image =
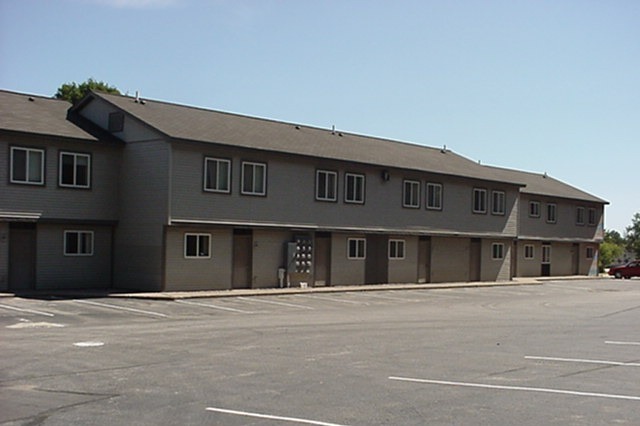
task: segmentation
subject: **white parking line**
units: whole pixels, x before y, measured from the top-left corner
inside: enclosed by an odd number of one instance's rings
[[[505,390],[522,391],[544,393],[561,394],[579,396],[594,397],[614,399],[618,399],[640,401],[640,396],[636,396],[587,392],[568,390],[544,388],[509,386],[485,384],[447,381],[424,379],[410,378],[390,376],[389,379],[392,380],[430,384],[465,387]]]
[[[605,341],[605,344],[620,345],[629,345],[640,346],[640,342],[636,342],[630,341],[632,342],[620,341]]]
[[[585,363],[598,364],[617,366],[625,366],[640,367],[640,363],[626,362],[620,362],[600,360],[579,359],[567,358],[548,357],[534,356],[525,356],[524,359],[539,360],[543,360],[565,362]]]
[[[204,307],[221,310],[239,313],[250,314],[256,313],[252,311],[247,311],[239,309],[232,308],[220,306],[218,305],[201,303],[197,302],[193,302],[181,300],[176,300],[177,303],[185,304],[190,305]]]
[[[207,407],[206,410],[216,412],[228,414],[232,414],[241,416],[267,419],[285,421],[298,423],[315,425],[324,426],[346,426],[338,424],[299,418],[277,416],[273,415],[264,414],[233,410],[211,407]]]
[[[0,303],[0,307],[11,310],[19,311],[20,312],[31,313],[45,316],[52,317],[55,315],[54,314],[46,312],[36,310],[21,308],[17,308],[12,306],[1,304]]]
[[[276,301],[260,299],[260,298],[237,297],[237,299],[246,301],[250,303],[261,303],[277,305],[296,308],[306,309],[310,310],[314,310],[314,308],[308,306]]]
[[[359,295],[362,297],[368,297],[372,298],[388,300],[399,301],[405,302],[418,301],[418,299],[417,299],[398,297],[389,296],[377,294],[371,294],[371,292],[363,292]]]
[[[324,296],[314,295],[297,295],[297,297],[301,297],[305,298],[316,299],[331,301],[335,302],[351,304],[362,305],[370,305],[366,302],[361,302],[341,299],[328,297]]]
[[[167,317],[167,315],[161,313],[124,307],[116,305],[107,304],[98,302],[83,300],[77,300],[77,299],[73,302],[84,304],[108,308],[118,310],[120,310],[137,313],[154,316],[161,317]]]

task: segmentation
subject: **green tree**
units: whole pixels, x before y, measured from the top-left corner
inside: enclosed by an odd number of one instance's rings
[[[79,84],[75,82],[67,83],[60,86],[54,96],[57,99],[63,99],[75,104],[86,96],[91,91],[98,91],[113,94],[121,94],[117,88],[102,81],[97,81],[90,77],[87,81]]]
[[[625,248],[625,241],[618,231],[612,230],[605,230],[604,242],[600,244],[598,260],[599,271],[603,272],[604,268],[613,263],[620,257],[623,255]]]
[[[640,258],[640,212],[636,212],[632,220],[632,224],[626,228],[626,235],[625,237],[627,250],[635,254],[636,258]]]

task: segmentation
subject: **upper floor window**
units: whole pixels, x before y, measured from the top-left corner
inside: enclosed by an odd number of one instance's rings
[[[91,231],[74,231],[70,230],[68,231],[64,231],[64,256],[93,256],[93,241],[94,233]]]
[[[388,255],[389,259],[393,259],[400,260],[405,258],[405,240],[393,239],[389,239],[389,253]]]
[[[487,189],[475,188],[473,190],[473,213],[487,213]]]
[[[210,252],[211,234],[192,233],[186,233],[184,237],[184,258],[211,258]]]
[[[226,159],[210,158],[205,158],[204,173],[204,190],[212,192],[230,193],[231,189],[230,185],[231,177],[231,161]]]
[[[345,202],[349,203],[353,203],[364,204],[365,196],[365,176],[360,174],[346,173],[345,176]]]
[[[524,257],[526,260],[530,260],[534,259],[534,245],[530,245],[528,244],[524,246]]]
[[[547,216],[546,221],[549,223],[556,223],[557,219],[557,205],[553,203],[549,203],[551,204],[547,204]]]
[[[503,243],[493,243],[492,246],[492,259],[495,260],[499,260],[504,259],[504,251],[505,247]]]
[[[11,147],[10,152],[10,183],[16,183],[38,185],[44,185],[44,165],[45,151],[40,149],[15,147]]]
[[[579,225],[584,225],[585,221],[585,211],[584,207],[577,207],[576,210],[576,224]]]
[[[403,206],[411,208],[420,208],[420,182],[411,180],[404,180],[403,185]]]
[[[589,208],[588,211],[588,224],[592,226],[595,226],[596,224],[596,209],[594,208]]]
[[[365,259],[366,255],[366,240],[363,238],[349,238],[347,242],[348,245],[347,250],[347,258],[353,260]]]
[[[505,215],[506,211],[506,195],[504,191],[492,191],[492,214],[497,215]]]
[[[242,162],[242,180],[241,193],[247,195],[266,195],[266,164],[262,163],[246,162]]]
[[[529,216],[533,218],[539,218],[540,216],[540,202],[536,201],[530,201],[529,206]]]
[[[66,152],[61,152],[59,162],[59,184],[61,187],[88,188],[90,187],[90,179],[91,173],[90,169],[91,165],[91,156],[87,154],[72,153]]]
[[[426,208],[432,210],[442,210],[443,203],[442,202],[442,184],[436,183],[427,183],[427,193]]]
[[[316,200],[323,201],[337,201],[337,173],[332,171],[320,170],[316,170]]]

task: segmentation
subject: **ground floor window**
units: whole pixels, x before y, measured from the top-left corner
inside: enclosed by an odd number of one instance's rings
[[[492,246],[492,259],[495,260],[500,260],[504,258],[504,244],[502,243],[493,243]]]
[[[389,242],[389,259],[405,259],[405,240],[401,240],[391,239]]]
[[[64,256],[93,256],[93,247],[94,233],[91,231],[81,231],[69,230],[64,232]]]
[[[526,260],[530,260],[534,259],[534,245],[525,245],[524,248],[524,257]]]
[[[184,240],[184,254],[185,258],[211,258],[210,254],[211,234],[202,234],[186,233]]]
[[[595,251],[593,247],[587,247],[586,250],[586,258],[589,259],[593,259],[595,254]]]
[[[551,246],[549,245],[543,245],[542,248],[542,263],[545,264],[550,264],[551,260]]]
[[[348,258],[353,260],[358,259],[365,259],[366,253],[366,240],[363,238],[348,238]]]

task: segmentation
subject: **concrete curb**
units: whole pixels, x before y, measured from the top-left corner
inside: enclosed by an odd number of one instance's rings
[[[365,285],[295,288],[280,288],[246,289],[201,291],[167,292],[119,292],[106,289],[84,290],[37,291],[14,294],[10,293],[0,293],[0,297],[53,298],[119,298],[161,300],[173,300],[203,298],[216,298],[246,296],[266,296],[323,293],[356,292],[402,290],[429,290],[467,288],[502,287],[529,285],[541,285],[549,281],[566,281],[596,279],[606,278],[601,276],[567,276],[565,277],[545,277],[515,278],[511,281],[485,282],[475,282],[411,284],[373,284]]]

